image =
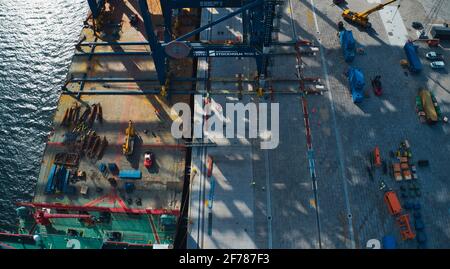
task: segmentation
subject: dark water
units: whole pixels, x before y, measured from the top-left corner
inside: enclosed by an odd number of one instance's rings
[[[88,8],[86,0],[0,0],[0,157],[0,230],[16,231],[16,221],[15,208],[15,201],[29,201],[33,196],[46,136],[48,135],[59,96],[58,92],[64,80],[74,52],[74,46],[80,34],[82,23],[86,16]]]

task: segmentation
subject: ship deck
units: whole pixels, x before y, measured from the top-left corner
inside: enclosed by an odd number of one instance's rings
[[[99,222],[94,225],[89,225],[81,222],[77,219],[70,218],[64,219],[51,219],[51,226],[37,225],[30,219],[21,222],[21,228],[18,234],[13,235],[9,234],[0,234],[1,247],[8,248],[33,249],[64,249],[68,248],[87,249],[98,249],[108,247],[103,244],[107,241],[114,243],[109,246],[131,248],[135,246],[144,247],[151,247],[156,244],[161,245],[169,245],[173,244],[174,236],[175,232],[172,227],[165,229],[161,224],[160,215],[145,215],[116,213],[109,215],[108,221]],[[120,232],[121,242],[116,244],[112,240],[110,235],[114,232]],[[90,215],[98,219],[102,217],[102,213],[96,212],[90,212]],[[41,239],[37,241],[33,239],[33,234],[38,234]]]
[[[131,248],[135,246],[151,248],[154,244],[170,246],[173,243],[175,231],[173,226],[166,229],[161,223],[161,219],[159,215],[133,214],[116,213],[107,215],[108,220],[102,221],[92,225],[81,222],[77,219],[70,218],[64,219],[51,219],[51,226],[35,225],[31,218],[21,221],[21,228],[18,234],[13,235],[9,234],[0,234],[0,239],[1,243],[4,248],[36,249],[63,249],[67,248],[88,249],[98,249],[108,247],[104,243],[108,241],[110,247],[124,247]],[[111,236],[112,232],[119,232],[121,239],[115,243]],[[89,212],[91,216],[98,219],[106,216],[99,212]],[[33,234],[38,234],[41,240],[33,240]]]
[[[143,205],[127,204],[127,207],[176,209],[180,207],[184,176],[186,149],[169,133],[173,116],[166,98],[155,95],[81,94],[79,99],[72,95],[63,94],[59,101],[53,123],[53,130],[47,144],[44,154],[34,201],[50,203],[56,202],[76,205],[119,206],[117,202],[105,198],[116,193],[125,201],[140,198]],[[100,160],[92,159],[85,156],[80,160],[79,170],[86,172],[86,180],[74,184],[77,190],[75,195],[56,194],[52,195],[45,194],[48,175],[56,154],[62,152],[71,152],[71,148],[64,143],[64,137],[74,126],[68,128],[61,125],[66,110],[76,103],[83,108],[95,104],[101,104],[103,115],[103,123],[95,121],[92,128],[100,138],[106,137],[108,144]],[[128,55],[106,56],[102,55],[84,56],[74,56],[68,76],[75,79],[90,79],[90,82],[72,82],[67,84],[67,90],[74,92],[90,93],[104,91],[138,91],[151,88],[157,89],[159,84],[156,80],[156,75],[152,58],[150,55]],[[81,35],[85,37],[84,42],[146,42],[137,1],[114,1],[114,9],[108,15],[109,24],[103,26],[103,32],[94,36],[92,29],[84,28]],[[115,163],[120,170],[135,169],[142,171],[142,179],[130,181],[118,180],[116,189],[106,179],[114,175],[103,175],[98,168],[99,163]],[[97,46],[93,49],[86,45],[75,51],[76,54],[95,52],[95,53],[120,51],[151,52],[148,45],[120,46]],[[138,138],[132,156],[127,158],[122,153],[122,146],[125,136],[125,130],[130,120],[134,123]],[[153,151],[155,158],[154,165],[148,170],[142,165],[145,151]],[[100,81],[91,82],[97,79],[119,78],[149,81],[116,83]],[[131,194],[126,194],[123,187],[126,182],[133,182],[137,189]],[[131,27],[129,18],[130,14],[137,14],[140,21],[138,27]],[[170,102],[189,101],[188,97],[180,95],[172,95]],[[88,195],[79,194],[83,185],[88,186]],[[180,75],[191,76],[189,68],[180,71]],[[181,90],[187,86],[180,83],[176,88]],[[152,18],[157,22],[160,16],[156,13]],[[151,8],[153,8],[153,1],[148,1]],[[114,36],[113,32],[119,32],[119,36]],[[122,24],[119,29],[116,24]],[[107,4],[106,11],[110,8]]]
[[[159,95],[126,94],[127,91],[160,90],[149,45],[142,45],[77,46],[67,77],[68,81],[65,88],[73,94],[62,93],[53,120],[52,131],[48,138],[33,201],[35,203],[52,203],[133,209],[160,209],[179,210],[183,191],[186,151],[183,143],[173,138],[170,131],[172,121],[174,117],[170,109],[171,103],[182,102],[189,102],[189,96],[180,94],[170,95],[170,99]],[[73,153],[75,148],[73,142],[67,142],[66,135],[75,128],[77,124],[62,125],[67,109],[76,105],[81,107],[80,114],[88,107],[96,104],[101,104],[103,121],[95,120],[91,129],[101,138],[106,138],[108,145],[99,157],[89,158],[85,155],[80,158],[78,170],[85,172],[85,180],[78,180],[71,183],[75,190],[73,194],[59,193],[49,194],[45,192],[49,174],[58,153]],[[103,25],[100,32],[94,33],[91,27],[84,27],[80,36],[80,44],[102,42],[143,42],[147,40],[137,1],[109,1],[113,5],[106,4],[102,17]],[[152,238],[147,215],[139,216],[120,214],[121,218],[112,229],[136,232],[143,239],[129,241],[156,241]],[[99,169],[99,164],[115,163],[120,170],[141,170],[142,178],[138,180],[120,180],[116,174],[107,172],[103,174]],[[136,137],[133,155],[127,157],[122,154],[125,132],[131,119],[135,127]],[[182,77],[192,77],[192,60],[170,62],[181,67],[173,73]],[[157,31],[161,32],[161,13],[158,1],[149,0],[148,3]],[[144,154],[150,150],[154,155],[153,166],[148,169],[144,167]],[[177,90],[191,89],[190,83],[174,82],[171,86]],[[133,192],[127,192],[124,187],[127,182],[132,182],[135,187]],[[67,220],[63,221],[57,220],[55,226],[72,226]],[[133,13],[137,16],[137,26],[132,26],[129,19]],[[186,27],[180,25],[179,32],[189,31],[193,25]],[[112,82],[110,78],[123,78],[127,82]],[[139,226],[131,218],[145,218]],[[123,55],[122,52],[139,52],[139,55]],[[111,184],[108,178],[115,178],[117,185]],[[52,236],[50,240],[59,240],[57,236]],[[92,25],[92,20],[88,19],[85,23]],[[103,55],[114,51],[116,55]],[[98,231],[92,230],[95,238]],[[97,240],[93,238],[93,245],[97,244]],[[81,93],[78,97],[74,92]]]

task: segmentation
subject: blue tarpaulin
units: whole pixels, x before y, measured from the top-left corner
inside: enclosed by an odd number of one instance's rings
[[[394,236],[387,235],[389,236],[384,236],[382,240],[384,250],[385,249],[396,249],[396,241]]]
[[[115,174],[117,174],[119,170],[116,164],[114,163],[108,163],[108,171],[109,169],[110,173]]]
[[[363,100],[363,96],[364,92],[363,92],[365,84],[365,80],[364,75],[360,69],[352,67],[350,67],[348,71],[348,78],[350,86],[352,97],[353,102],[356,103],[360,102]]]
[[[135,185],[133,183],[127,182],[124,187],[125,187],[125,191],[128,193],[130,193],[135,189]]]
[[[352,33],[352,31],[344,30],[340,32],[339,33],[340,40],[342,51],[343,49],[344,58],[346,62],[350,62],[354,60],[355,56],[356,47],[356,43]]]
[[[49,194],[54,192],[54,182],[55,174],[57,169],[57,165],[53,164],[50,170],[46,187],[45,192]]]

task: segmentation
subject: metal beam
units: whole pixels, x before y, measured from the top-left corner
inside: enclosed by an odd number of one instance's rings
[[[100,14],[101,10],[103,7],[105,0],[88,0],[88,3],[92,13],[93,17],[93,18],[97,18]]]
[[[191,48],[190,56],[193,57],[256,57],[262,53],[255,48],[247,45],[221,45],[198,43],[190,43],[192,50]]]
[[[158,95],[162,92],[161,91],[160,89],[149,89],[145,90],[107,90],[85,91],[73,91],[65,90],[61,93],[64,95],[78,96],[81,95]],[[181,94],[183,95],[196,93],[193,91],[178,91],[170,90],[172,95],[173,94]]]
[[[242,7],[246,1],[244,0],[189,0],[171,0],[167,2],[169,2],[169,6],[171,9],[188,8],[206,8],[213,7],[218,8],[231,7],[229,8],[236,7]],[[163,0],[161,1],[165,1],[167,0]]]
[[[120,46],[139,45],[149,45],[149,42],[147,41],[144,41],[140,42],[82,42],[76,45],[79,46],[94,46],[92,45],[99,46]]]
[[[93,52],[79,53],[75,53],[74,56],[77,57],[83,57],[102,56],[152,56],[151,52],[146,52],[142,51],[144,52]]]
[[[122,213],[143,214],[158,215],[169,214],[179,216],[179,210],[157,209],[146,209],[124,208],[112,208],[108,207],[88,206],[65,205],[63,204],[41,203],[34,203],[18,202],[17,205],[20,206],[30,207],[37,208],[42,208],[61,209],[77,211],[95,211],[99,212]]]
[[[61,93],[64,95],[74,96],[75,95],[121,95],[125,96],[130,95],[159,95],[161,90],[98,90],[96,91],[84,91],[80,92],[64,91]],[[322,89],[308,89],[304,91],[296,90],[281,90],[275,91],[275,90],[270,93],[266,91],[265,95],[272,94],[305,94],[305,92],[310,93],[318,93],[326,91]],[[235,95],[239,94],[246,95],[255,95],[258,93],[255,91],[244,91],[240,92],[237,90],[211,90],[207,93],[217,95]],[[183,91],[170,89],[170,93],[173,95],[187,95],[204,94],[208,92],[205,90],[185,90]],[[296,81],[293,80],[292,83],[298,83],[298,80]]]
[[[156,79],[145,79],[125,78],[106,78],[92,77],[90,78],[73,78],[68,81],[71,82],[82,82],[82,81],[86,82],[90,82],[103,83],[107,82],[114,83],[130,83],[137,82],[135,83],[144,82],[158,82],[158,80]]]
[[[89,78],[72,78],[68,81],[71,82],[88,82],[105,83],[109,82],[110,83],[130,83],[149,82],[159,82],[158,79],[150,78],[146,79],[126,78],[105,78],[95,77],[91,77]],[[173,82],[190,82],[197,81],[197,79],[189,77],[178,77],[170,79]]]
[[[160,83],[163,86],[166,82],[166,57],[164,52],[155,34],[153,25],[147,2],[146,0],[139,0],[139,5],[144,23],[145,31],[147,35],[147,39],[151,48],[153,58]]]
[[[173,10],[170,5],[171,0],[160,0],[161,7],[164,20],[165,29],[164,34],[164,38],[165,42],[170,42],[172,39],[172,20]]]

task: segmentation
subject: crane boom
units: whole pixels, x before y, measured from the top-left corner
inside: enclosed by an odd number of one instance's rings
[[[372,13],[380,10],[384,8],[385,6],[397,1],[398,0],[392,0],[385,3],[381,4],[380,4],[372,8],[361,13],[360,16],[366,17]]]

